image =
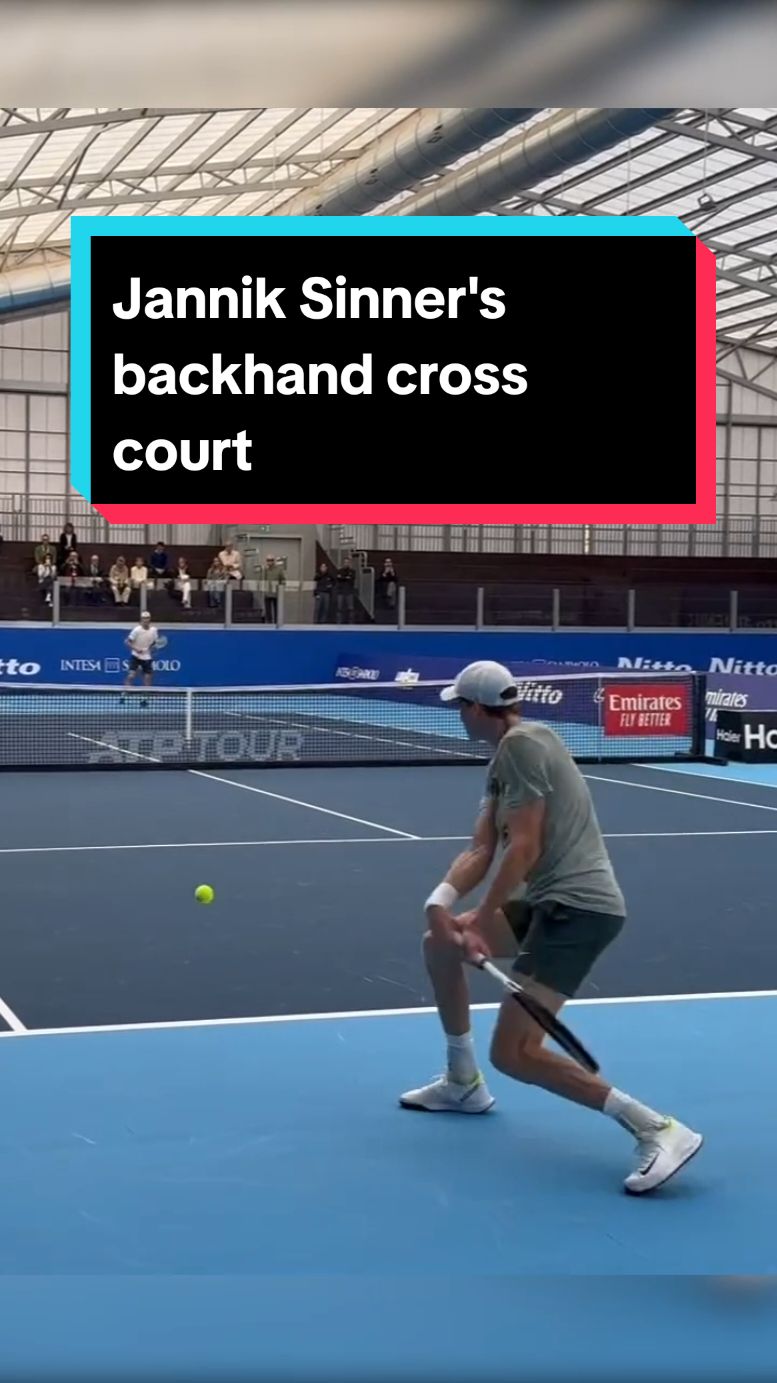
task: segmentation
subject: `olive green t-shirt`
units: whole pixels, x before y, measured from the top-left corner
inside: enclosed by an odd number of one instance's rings
[[[505,733],[488,768],[487,795],[496,802],[496,823],[503,845],[507,844],[507,812],[542,798],[545,802],[542,853],[519,893],[530,905],[553,901],[586,910],[624,917],[626,906],[609,858],[587,784],[561,739],[546,725],[534,722],[522,723]]]

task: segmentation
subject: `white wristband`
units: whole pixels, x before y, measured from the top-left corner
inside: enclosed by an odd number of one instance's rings
[[[449,883],[443,882],[436,887],[430,895],[425,904],[425,909],[432,907],[440,907],[445,909],[449,909],[456,903],[460,896],[456,889]]]

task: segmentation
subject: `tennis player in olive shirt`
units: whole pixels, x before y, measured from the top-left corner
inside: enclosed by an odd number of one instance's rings
[[[625,904],[609,858],[585,779],[558,735],[542,722],[522,722],[516,678],[497,662],[476,662],[463,670],[441,698],[458,708],[468,735],[495,747],[487,775],[487,788],[470,847],[459,856],[426,902],[425,957],[447,1043],[447,1073],[428,1085],[400,1096],[403,1107],[436,1112],[486,1113],[495,1102],[477,1065],[471,1029],[465,963],[480,954],[513,959],[522,984],[555,1013],[575,994],[601,953],[616,939],[625,922]],[[491,1063],[502,1073],[612,1117],[636,1139],[636,1160],[624,1188],[633,1195],[652,1191],[665,1184],[702,1147],[702,1136],[670,1116],[659,1113],[544,1046],[544,1033],[508,994],[502,1004],[491,1044]],[[454,917],[452,907],[486,879],[501,843],[501,858],[481,903],[473,910]]]

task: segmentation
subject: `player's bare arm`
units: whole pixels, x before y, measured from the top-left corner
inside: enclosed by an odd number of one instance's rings
[[[432,933],[442,939],[459,943],[461,924],[453,917],[450,910],[456,901],[470,893],[485,879],[492,864],[497,846],[497,834],[493,801],[488,801],[482,808],[476,821],[470,845],[458,855],[451,865],[442,884],[434,891],[426,905],[427,920]]]
[[[475,927],[488,923],[524,882],[542,854],[542,836],[545,813],[545,799],[539,799],[508,812],[506,820],[507,843],[498,868],[483,900],[476,912],[474,923]]]

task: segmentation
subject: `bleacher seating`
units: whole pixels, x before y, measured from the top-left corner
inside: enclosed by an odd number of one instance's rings
[[[43,601],[33,569],[34,542],[4,542],[0,550],[0,620],[47,619],[50,611]],[[174,598],[164,586],[148,590],[148,603],[153,616],[166,622],[224,622],[223,609],[209,609],[203,582],[216,549],[210,547],[187,547],[169,553],[172,577],[179,556],[186,556],[192,580],[192,610],[184,610],[179,599]],[[133,617],[138,611],[138,597],[132,592],[127,606],[116,606],[107,587],[101,604],[94,603],[87,588],[76,587],[62,603],[62,618],[109,622]],[[124,557],[130,567],[138,553],[137,545],[128,549],[127,545],[98,543],[88,545],[80,554],[83,563],[87,563],[93,554],[97,554],[105,574],[120,555]],[[233,590],[233,611],[235,619],[248,616],[254,606],[254,592],[247,590]],[[147,560],[150,552],[140,551]]]
[[[522,554],[479,554],[403,551],[394,556],[400,586],[406,589],[406,622],[415,625],[473,625],[476,619],[478,587],[484,590],[483,611],[486,625],[549,627],[556,612],[562,627],[623,627],[627,623],[628,590],[636,590],[636,622],[639,627],[728,627],[731,589],[739,591],[739,621],[742,627],[777,628],[777,598],[774,563],[768,559]],[[33,570],[34,542],[5,542],[0,547],[0,620],[48,619],[50,609],[44,604]],[[223,623],[224,609],[209,607],[203,581],[216,550],[214,546],[168,548],[172,576],[179,555],[187,558],[192,579],[192,609],[186,611],[165,587],[149,590],[148,601],[153,617],[161,622]],[[134,618],[139,607],[134,595],[127,606],[115,606],[107,589],[102,604],[94,604],[87,589],[76,589],[62,600],[61,616],[64,620],[113,621]],[[105,572],[121,554],[130,566],[138,552],[138,545],[96,543],[84,545],[80,555],[85,563],[95,551]],[[233,621],[256,621],[261,617],[256,593],[247,582],[244,589],[233,587]],[[397,611],[384,609],[377,600],[374,617],[377,623],[396,624]],[[367,563],[379,574],[386,552],[367,553]],[[300,609],[310,612],[297,601],[289,601],[287,618],[294,622]],[[316,565],[325,560],[333,572],[335,564],[320,545],[316,549]],[[356,622],[370,622],[366,609],[357,601]],[[560,591],[560,608],[554,611],[553,589]]]
[[[777,597],[774,562],[770,559],[526,554],[473,554],[449,552],[403,551],[393,554],[400,585],[406,589],[406,615],[408,623],[434,625],[472,624],[476,616],[476,589],[484,588],[486,624],[547,625],[551,622],[554,588],[561,592],[561,625],[588,626],[625,625],[629,589],[637,590],[638,623],[644,627],[724,625],[728,622],[730,589],[739,590],[742,624],[777,627]],[[369,552],[366,558],[377,574],[388,554],[383,550]],[[375,609],[379,622],[394,622],[395,615]],[[745,615],[748,602],[759,617]]]

